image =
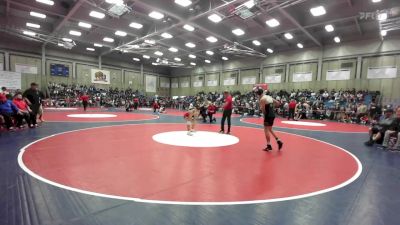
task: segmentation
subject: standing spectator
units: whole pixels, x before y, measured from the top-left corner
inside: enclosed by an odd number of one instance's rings
[[[221,122],[221,128],[220,133],[224,133],[224,129],[225,121],[226,119],[228,123],[228,129],[227,134],[230,134],[231,130],[231,117],[233,106],[233,102],[232,97],[229,93],[228,91],[224,91],[224,95],[225,101],[223,108],[223,116]]]
[[[207,107],[208,116],[211,124],[214,121],[216,121],[215,117],[214,119],[213,116],[216,112],[216,107],[214,103],[210,102],[208,108]]]
[[[32,111],[32,123],[34,126],[38,126],[37,123],[37,116],[39,112],[42,101],[42,100],[44,97],[43,93],[38,90],[38,84],[34,83],[31,83],[31,87],[24,92],[23,95],[23,96],[30,107],[30,108]]]
[[[86,93],[85,91],[82,96],[81,95],[80,99],[82,102],[83,108],[84,106],[84,111],[86,112],[89,101],[89,97]]]
[[[289,109],[289,111],[288,120],[292,119],[294,120],[295,113],[297,102],[296,104],[296,100],[292,99],[291,100],[288,107]]]
[[[23,98],[21,93],[17,93],[14,98],[13,100],[13,104],[18,108],[21,114],[20,113],[20,118],[18,118],[17,123],[17,127],[22,128],[23,128],[23,124],[22,123],[24,118],[30,128],[32,128],[34,127],[31,122],[31,110]]]

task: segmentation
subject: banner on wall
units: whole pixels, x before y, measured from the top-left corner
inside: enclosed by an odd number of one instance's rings
[[[179,83],[171,83],[171,88],[179,88]]]
[[[2,63],[0,63],[0,71],[3,71],[4,69],[4,64]]]
[[[170,88],[170,83],[168,82],[160,82],[160,87],[163,88]]]
[[[379,79],[396,78],[397,76],[397,67],[369,67],[367,73],[367,79]]]
[[[245,85],[252,85],[256,84],[256,77],[243,77],[242,80],[242,84]]]
[[[185,82],[181,82],[181,87],[184,88],[188,88],[189,86],[189,82],[187,81],[183,81]]]
[[[328,70],[326,76],[326,80],[330,81],[341,80],[350,80],[350,74],[351,74],[349,69],[345,69],[341,70]]]
[[[218,81],[216,80],[208,80],[207,83],[208,88],[209,87],[213,87],[218,86]]]
[[[281,83],[282,77],[282,75],[280,74],[275,74],[271,75],[266,75],[265,78],[265,83]]]
[[[201,81],[196,81],[194,82],[193,83],[193,87],[202,87],[203,86],[203,82]]]
[[[230,86],[235,85],[236,81],[236,78],[226,78],[225,80],[224,78],[223,85],[226,86]]]
[[[38,74],[38,68],[35,66],[23,64],[15,64],[15,72],[18,72],[22,74]]]
[[[307,82],[312,81],[312,72],[296,72],[298,73],[293,73],[293,77],[292,81],[295,82]]]
[[[98,84],[110,84],[110,71],[97,69],[91,69],[91,83]]]
[[[152,75],[146,75],[145,80],[145,88],[146,92],[148,92],[155,93],[157,88],[157,77]]]
[[[12,90],[21,89],[21,73],[17,72],[4,71],[0,71],[0,87],[5,87]]]

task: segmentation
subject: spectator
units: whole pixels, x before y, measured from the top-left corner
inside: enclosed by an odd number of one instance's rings
[[[297,104],[295,100],[293,99],[291,99],[289,104],[288,107],[289,112],[287,113],[289,113],[288,118],[288,120],[293,119],[294,121],[296,106]]]
[[[7,129],[9,130],[13,130],[15,129],[14,127],[13,120],[16,120],[18,124],[20,118],[18,115],[20,115],[21,114],[17,107],[13,104],[11,100],[8,100],[6,96],[4,94],[0,94],[0,114],[3,118]]]
[[[397,139],[393,149],[394,150],[400,151],[400,107],[398,107],[396,111],[396,118],[394,123],[392,127],[390,128],[385,132],[383,141],[382,145],[385,149],[389,147],[389,141],[392,136],[397,136]]]
[[[380,143],[384,140],[381,139],[383,138],[386,131],[393,127],[395,122],[395,118],[393,116],[393,109],[389,109],[391,108],[385,110],[384,116],[381,120],[370,129],[369,134],[370,138],[369,139],[364,145],[371,146],[375,143]]]
[[[30,107],[30,108],[32,111],[32,123],[34,126],[38,126],[37,123],[37,116],[39,112],[42,101],[42,100],[44,97],[43,93],[38,90],[38,84],[34,83],[31,83],[31,87],[24,92],[23,95],[23,96]]]
[[[32,112],[31,110],[24,100],[21,93],[17,93],[14,98],[13,101],[14,105],[18,108],[21,114],[20,115],[21,119],[20,117],[17,121],[17,127],[22,128],[23,128],[23,124],[22,123],[24,118],[30,128],[33,128],[34,126],[31,122],[31,116],[32,118],[31,112]]]
[[[215,120],[217,119],[213,118],[213,116],[216,112],[216,108],[217,109],[214,103],[210,102],[207,109],[209,119],[210,123],[215,122],[217,121]]]

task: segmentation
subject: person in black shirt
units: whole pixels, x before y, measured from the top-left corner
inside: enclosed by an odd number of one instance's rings
[[[37,115],[40,109],[41,104],[44,97],[43,93],[42,92],[38,90],[38,84],[34,83],[31,83],[31,87],[24,92],[23,95],[24,98],[30,107],[32,111],[32,124],[36,126],[37,126]]]

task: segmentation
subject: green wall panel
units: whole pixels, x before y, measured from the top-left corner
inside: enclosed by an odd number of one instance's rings
[[[11,71],[15,71],[15,64],[27,65],[37,67],[37,74],[22,74],[21,81],[21,88],[24,89],[28,88],[30,85],[30,83],[34,82],[39,84],[41,88],[44,88],[45,80],[43,75],[42,77],[41,60],[42,59],[38,58],[31,57],[16,55],[10,55],[10,64],[11,68],[10,69]]]
[[[143,79],[141,75],[140,71],[135,71],[125,70],[124,73],[124,79],[123,77],[124,83],[123,81],[124,88],[130,88],[133,90],[144,91],[143,88]]]

